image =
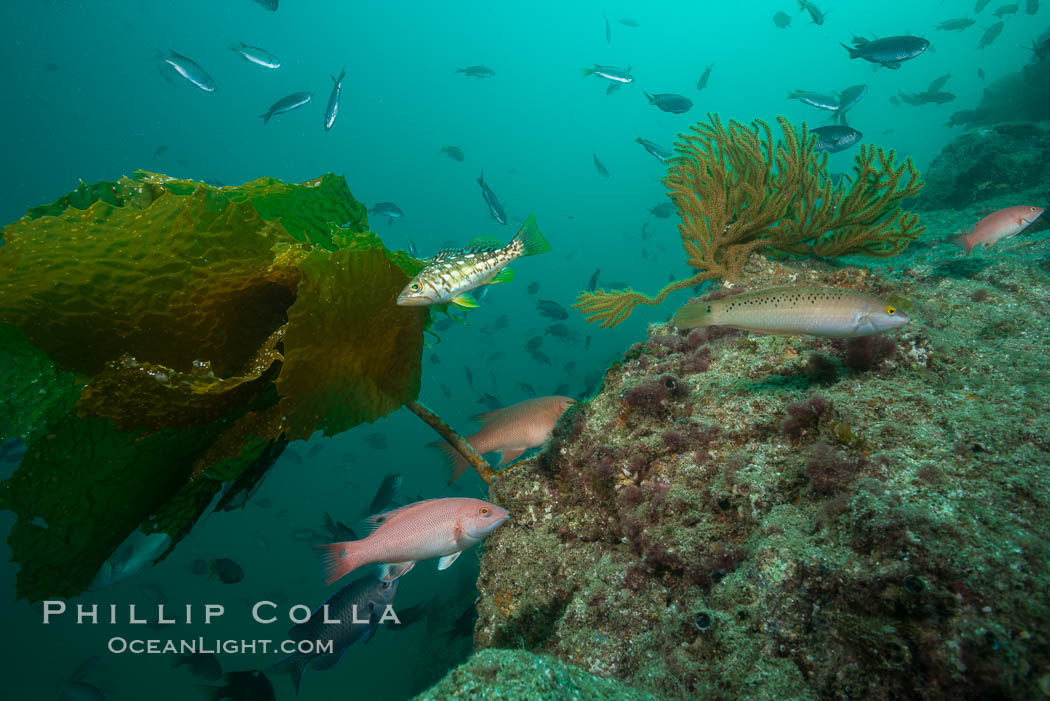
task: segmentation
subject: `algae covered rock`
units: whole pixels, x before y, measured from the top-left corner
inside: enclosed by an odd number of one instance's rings
[[[1050,337],[1045,328],[985,333],[1000,306],[1014,309],[1050,293],[1045,275],[1031,266],[989,305],[972,301],[977,280],[938,277],[918,250],[894,282],[855,268],[830,269],[818,263],[776,264],[755,256],[745,269],[751,290],[785,284],[846,287],[883,296],[900,295],[913,321],[895,334],[846,340],[748,335],[730,329],[702,328],[683,333],[659,324],[608,370],[600,393],[565,412],[546,451],[499,476],[489,497],[511,511],[511,520],[485,543],[475,639],[481,647],[524,648],[670,698],[855,698],[876,699],[1035,698],[1050,655],[1050,604],[1043,593],[1050,587],[1050,418],[1050,364],[1043,350]]]
[[[343,179],[330,174],[300,185],[264,178],[236,187],[216,187],[139,171],[131,178],[81,187],[50,205],[38,207],[0,231],[0,375],[11,392],[0,411],[0,443],[17,436],[28,445],[19,470],[0,486],[0,505],[20,516],[8,541],[20,566],[17,593],[30,599],[76,595],[90,583],[104,561],[134,530],[168,533],[174,544],[186,533],[225,481],[244,491],[259,481],[289,440],[304,439],[319,429],[329,436],[383,415],[418,397],[425,309],[395,306],[396,294],[421,265],[409,256],[387,250],[368,228],[365,208],[353,198]]]
[[[914,203],[921,209],[960,209],[1011,193],[1017,193],[1050,182],[1050,121],[1037,122],[1007,122],[978,127],[958,136],[943,149],[924,173],[926,186]]]
[[[656,697],[618,682],[600,678],[546,655],[538,655],[525,651],[503,650],[482,650],[447,675],[442,681],[416,697],[416,701],[434,701],[520,699],[568,699],[612,701],[656,701]]]

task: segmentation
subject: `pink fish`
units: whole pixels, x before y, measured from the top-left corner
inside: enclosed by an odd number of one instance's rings
[[[558,419],[575,400],[564,396],[547,396],[530,399],[473,417],[484,424],[481,430],[466,438],[479,454],[498,452],[502,455],[499,465],[504,465],[519,457],[526,450],[543,445],[549,437]],[[467,468],[468,464],[461,454],[444,441],[430,444],[443,452],[449,464],[451,473],[449,483],[453,483]]]
[[[962,247],[968,255],[974,247],[979,246],[987,247],[1002,239],[1009,238],[1018,234],[1037,219],[1044,212],[1043,208],[1032,206],[1014,206],[997,211],[983,218],[967,233],[954,239],[953,242]]]
[[[368,521],[373,529],[367,537],[359,540],[340,542],[315,547],[323,552],[327,585],[365,565],[382,562],[380,580],[391,581],[407,573],[418,561],[439,557],[438,569],[443,570],[450,566],[463,551],[480,542],[509,518],[509,512],[502,507],[474,498],[439,498],[412,503],[392,511],[371,516]]]

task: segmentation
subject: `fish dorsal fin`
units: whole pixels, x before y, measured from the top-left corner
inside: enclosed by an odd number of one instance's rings
[[[503,241],[495,237],[489,236],[478,236],[471,240],[469,244],[469,248],[475,250],[497,248],[504,246]]]
[[[462,550],[449,555],[443,556],[439,559],[437,569],[439,570],[444,570],[451,566],[461,554]]]
[[[380,512],[372,515],[366,518],[364,523],[369,533],[400,515],[426,504],[440,499],[429,499],[415,502],[386,511]]]
[[[459,254],[461,250],[454,248],[446,248],[439,251],[431,260],[431,262],[436,262],[449,259]]]

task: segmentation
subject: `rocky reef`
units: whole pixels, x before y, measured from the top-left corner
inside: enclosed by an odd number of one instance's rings
[[[652,695],[615,681],[598,677],[546,655],[538,655],[522,651],[489,649],[482,651],[444,677],[441,682],[416,697],[417,701],[429,701],[543,699],[563,698],[570,699],[601,699],[607,701],[656,701]]]
[[[1007,194],[1042,187],[1034,203],[1044,202],[1050,189],[1050,121],[1034,122],[1012,121],[977,127],[959,136],[946,146],[923,174],[926,185],[914,204],[923,209],[963,208]]]
[[[977,124],[985,125],[1008,121],[1037,121],[1050,120],[1050,29],[1046,29],[1028,48],[1032,53],[1027,64],[1018,71],[1006,75],[987,87],[976,109],[975,120]]]
[[[973,209],[924,213],[928,236],[881,270],[752,256],[743,273],[747,290],[782,285],[849,287],[892,298],[913,320],[894,334],[842,341],[807,337],[757,336],[719,327],[682,332],[657,323],[607,371],[601,391],[566,412],[547,450],[498,475],[490,497],[512,511],[512,520],[486,541],[475,644],[551,656],[599,677],[618,680],[665,698],[1038,698],[1050,691],[1050,453],[1050,364],[1045,351],[1050,339],[1050,243],[1046,235],[1024,236],[967,257],[939,240],[979,214]],[[493,675],[493,652],[483,649],[460,674]],[[1016,203],[1013,196],[985,203],[992,208]]]

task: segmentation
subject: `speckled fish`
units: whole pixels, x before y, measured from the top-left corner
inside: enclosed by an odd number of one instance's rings
[[[775,288],[766,290],[741,294],[716,300],[694,302],[684,305],[675,313],[673,321],[678,328],[685,329],[706,326],[724,326],[759,333],[783,335],[798,335],[803,334],[834,338],[843,338],[869,335],[897,328],[907,323],[910,319],[890,303],[867,294],[849,290],[826,288]]]
[[[483,427],[477,432],[465,438],[479,454],[501,453],[499,465],[505,465],[516,459],[526,450],[542,446],[549,438],[554,426],[563,413],[574,403],[574,399],[564,396],[545,396],[527,400],[475,416],[474,419],[483,423]],[[429,444],[444,453],[450,469],[449,484],[453,483],[469,467],[462,455],[445,441]]]
[[[662,162],[665,162],[671,158],[671,154],[668,150],[653,142],[639,136],[634,140],[643,146],[648,153]]]
[[[967,233],[952,241],[958,245],[968,254],[977,246],[988,247],[1000,240],[1013,237],[1020,233],[1042,215],[1045,209],[1035,206],[1014,206],[997,211],[983,218]]]
[[[366,643],[372,638],[385,616],[389,621],[393,611],[392,606],[398,587],[398,581],[383,581],[371,574],[352,581],[314,610],[308,620],[291,627],[286,639],[298,641],[323,641],[332,643],[332,649],[326,653],[315,649],[309,653],[295,652],[274,664],[274,671],[288,672],[298,694],[307,665],[316,670],[330,669],[339,661],[348,648],[356,642]]]
[[[478,307],[477,302],[466,293],[482,285],[507,282],[513,279],[514,273],[505,267],[517,258],[541,254],[552,249],[537,227],[534,215],[530,214],[520,230],[507,245],[502,247],[482,246],[469,247],[465,249],[447,249],[440,252],[412,280],[398,295],[397,304],[403,306],[426,306],[445,303],[450,303],[463,308]]]
[[[330,76],[333,81],[333,86],[328,103],[326,108],[324,120],[324,127],[326,131],[331,129],[337,116],[341,91],[342,82],[345,76],[345,65],[338,77]]]
[[[841,102],[835,97],[814,92],[801,90],[788,91],[788,99],[794,99],[811,106],[821,109],[834,112],[841,108]]]
[[[169,55],[162,58],[163,62],[169,65],[176,73],[202,90],[208,92],[213,92],[217,89],[214,79],[198,64],[192,60],[174,51],[169,49]]]
[[[477,181],[480,186],[483,198],[487,206],[492,217],[500,224],[505,225],[507,220],[504,208],[495,194],[484,180],[483,171]]]
[[[854,38],[852,47],[845,44],[841,44],[848,52],[851,59],[860,58],[870,62],[878,64],[890,69],[898,69],[903,61],[912,59],[922,54],[929,46],[929,41],[921,37],[905,35],[887,37],[870,40],[859,37]]]
[[[280,59],[268,51],[261,48],[248,45],[240,41],[237,45],[230,45],[230,50],[234,51],[247,61],[262,67],[273,69],[279,68],[281,65]]]
[[[814,147],[816,151],[827,151],[831,153],[836,153],[847,149],[859,142],[863,135],[860,131],[846,125],[830,125],[812,129],[809,133],[818,136]]]
[[[333,543],[315,548],[323,552],[327,585],[365,565],[381,562],[379,579],[391,582],[411,570],[418,561],[439,558],[438,569],[443,570],[449,567],[463,551],[482,541],[509,518],[509,512],[500,506],[474,498],[439,498],[413,503],[395,510],[370,517],[367,522],[375,529],[362,540]]]
[[[683,96],[676,94],[657,94],[653,95],[646,92],[643,93],[648,100],[650,105],[656,105],[660,110],[674,114],[682,114],[689,111],[693,107],[693,102]]]
[[[283,98],[274,103],[264,114],[260,115],[265,124],[275,115],[289,112],[299,108],[308,103],[312,98],[312,93],[304,91],[294,93]]]

